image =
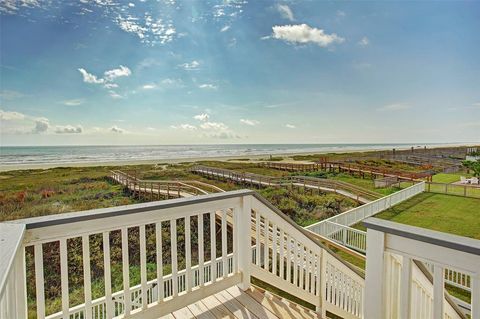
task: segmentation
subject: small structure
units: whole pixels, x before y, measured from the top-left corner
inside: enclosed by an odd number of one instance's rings
[[[387,177],[378,178],[374,180],[374,184],[375,188],[382,188],[389,187],[399,182],[399,180],[398,176],[385,176]]]

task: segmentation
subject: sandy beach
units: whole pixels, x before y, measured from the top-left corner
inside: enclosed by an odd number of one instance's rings
[[[118,166],[160,164],[171,164],[188,162],[207,161],[232,161],[245,159],[247,158],[252,161],[268,159],[270,155],[262,154],[252,154],[248,153],[235,156],[223,156],[201,157],[178,158],[160,159],[136,160],[101,161],[73,162],[26,164],[0,165],[0,172],[4,172],[18,170],[43,169],[47,169],[59,167],[85,167],[108,166]],[[310,152],[288,152],[271,154],[275,157],[284,157],[283,161],[286,162],[293,161],[292,157],[296,155],[319,155],[333,153],[332,151],[320,151]],[[363,148],[351,150],[346,149],[346,150],[334,152],[338,154],[383,151],[390,150],[391,149],[379,147],[374,149],[370,148]],[[430,146],[428,148],[454,147],[465,146],[461,144],[444,144],[440,145]],[[407,150],[411,147],[397,147],[396,150]],[[301,163],[303,161],[294,161],[297,163]],[[413,144],[416,148],[418,144]]]

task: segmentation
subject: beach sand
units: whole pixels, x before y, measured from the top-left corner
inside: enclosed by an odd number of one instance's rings
[[[52,163],[28,164],[0,165],[0,172],[5,172],[17,170],[42,169],[47,169],[59,167],[85,167],[108,166],[118,166],[160,164],[170,164],[203,161],[231,161],[240,160],[248,158],[252,162],[269,159],[270,155],[262,154],[242,154],[244,155],[232,156],[198,157],[184,158],[176,158],[152,160],[136,160],[120,161],[72,162]],[[314,155],[331,154],[333,151],[322,151],[310,152],[299,152],[272,154],[273,157],[285,157],[282,162],[311,163],[310,161],[295,161],[290,157],[297,155]],[[368,148],[362,149],[348,150],[335,152],[335,154],[347,154],[353,153],[389,151],[389,149],[381,148],[376,149]],[[433,147],[429,146],[429,149],[448,147],[460,147],[464,145],[456,144],[446,144]],[[410,147],[397,147],[397,151],[410,149]]]

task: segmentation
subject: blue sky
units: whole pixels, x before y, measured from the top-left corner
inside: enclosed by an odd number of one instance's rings
[[[147,1],[85,0],[77,1],[5,0],[0,4],[1,32],[0,93],[1,145],[123,144],[275,143],[309,143],[480,142],[480,2],[424,2],[250,1]]]

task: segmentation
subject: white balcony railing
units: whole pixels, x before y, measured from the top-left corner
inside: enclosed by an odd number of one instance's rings
[[[364,297],[365,283],[363,276],[317,242],[316,237],[296,224],[256,193],[247,190],[237,191],[88,211],[33,218],[0,224],[0,318],[26,318],[29,305],[31,314],[41,319],[71,318],[100,319],[118,317],[157,318],[235,285],[247,289],[253,276],[313,305],[324,319],[327,311],[347,319],[360,318],[384,318],[364,315],[371,303]],[[81,274],[82,284],[70,287],[69,258],[73,255]],[[103,290],[100,297],[93,298],[93,287],[97,279],[92,277],[94,267],[102,272]],[[134,265],[140,274],[139,284],[131,284],[130,271]],[[83,300],[74,304],[71,288],[79,289]],[[55,285],[58,301],[45,294]],[[147,259],[151,264],[153,258],[155,267],[153,280],[151,270],[147,273]],[[424,280],[426,289],[430,289],[423,272],[418,280]],[[80,248],[72,249],[71,241],[79,241]],[[472,295],[478,290],[476,281],[472,281]],[[95,250],[91,246],[92,237],[97,238]],[[454,310],[452,318],[463,318]],[[30,288],[27,294],[27,277]],[[367,273],[370,262],[367,258]],[[98,284],[95,291],[98,295]]]
[[[365,306],[365,317],[373,318],[458,318],[460,310],[446,292],[445,287],[445,269],[455,270],[469,276],[471,288],[471,307],[470,319],[480,319],[480,241],[472,239],[400,224],[374,218],[370,218],[363,222],[367,228],[367,256]],[[433,275],[424,267],[425,262],[433,266]]]
[[[329,311],[347,318],[363,318],[363,278],[322,246],[308,233],[254,192],[244,190],[88,211],[33,218],[0,224],[1,235],[0,286],[0,318],[26,318],[28,313],[42,319],[73,318],[99,319],[119,317],[157,318],[234,285],[247,289],[252,275],[312,304],[323,314]],[[70,260],[71,254],[75,254],[76,267],[82,269],[81,284],[71,287]],[[104,290],[101,297],[92,298],[96,279],[92,277],[94,266],[101,271]],[[151,273],[147,273],[147,251],[155,251],[156,278],[151,279]],[[130,271],[133,265],[140,271],[140,283],[132,285]],[[70,288],[81,289],[82,302],[74,302]],[[47,287],[58,290],[57,301],[46,295]],[[27,290],[27,278],[33,278],[34,289]],[[121,288],[113,283],[118,281],[115,276],[121,276]],[[91,247],[94,236],[100,249]],[[79,240],[77,250],[73,249],[71,243]],[[139,260],[133,261],[132,253],[139,254]],[[32,256],[34,261],[26,263]]]

